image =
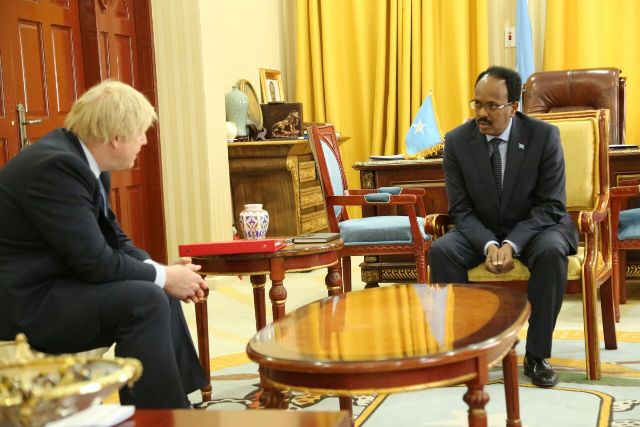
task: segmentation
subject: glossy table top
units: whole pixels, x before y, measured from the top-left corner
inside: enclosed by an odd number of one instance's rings
[[[320,300],[302,307],[260,330],[248,343],[247,350],[250,357],[262,365],[277,367],[294,366],[298,369],[321,371],[325,369],[348,371],[386,366],[395,360],[406,368],[409,364],[424,365],[454,359],[457,353],[481,352],[496,345],[508,336],[513,340],[528,318],[529,306],[525,295],[510,289],[479,285],[433,285],[403,284],[352,292]]]

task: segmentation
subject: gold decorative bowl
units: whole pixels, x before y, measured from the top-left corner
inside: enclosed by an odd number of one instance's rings
[[[72,414],[102,400],[106,396],[120,389],[126,382],[131,386],[142,374],[142,365],[138,360],[130,358],[121,358],[107,359],[74,355],[51,356],[30,351],[24,336],[18,336],[15,342],[0,345],[0,426],[28,426],[39,427],[49,422]]]

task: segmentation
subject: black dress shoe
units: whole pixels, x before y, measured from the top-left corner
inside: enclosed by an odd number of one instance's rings
[[[524,374],[531,378],[532,385],[533,384],[540,387],[550,387],[554,386],[558,383],[558,379],[552,367],[549,363],[547,359],[540,358],[529,355],[531,354],[526,354],[524,358]]]

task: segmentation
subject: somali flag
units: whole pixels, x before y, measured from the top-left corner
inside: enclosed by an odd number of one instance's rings
[[[415,158],[424,157],[435,154],[443,147],[443,139],[440,130],[436,112],[434,107],[432,94],[430,92],[424,100],[405,137],[406,158]]]
[[[531,74],[535,72],[534,52],[533,51],[532,33],[527,0],[517,0],[516,11],[516,68],[521,78],[523,85]]]

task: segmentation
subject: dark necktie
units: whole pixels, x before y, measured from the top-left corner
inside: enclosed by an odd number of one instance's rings
[[[489,142],[492,146],[492,151],[490,159],[491,163],[492,170],[499,198],[501,198],[502,188],[502,163],[499,149],[499,145],[502,139],[499,138],[494,138]]]
[[[102,211],[106,218],[107,217],[109,216],[107,214],[108,210],[108,206],[106,190],[105,189],[99,177],[98,179],[97,179],[101,197],[101,207]]]

